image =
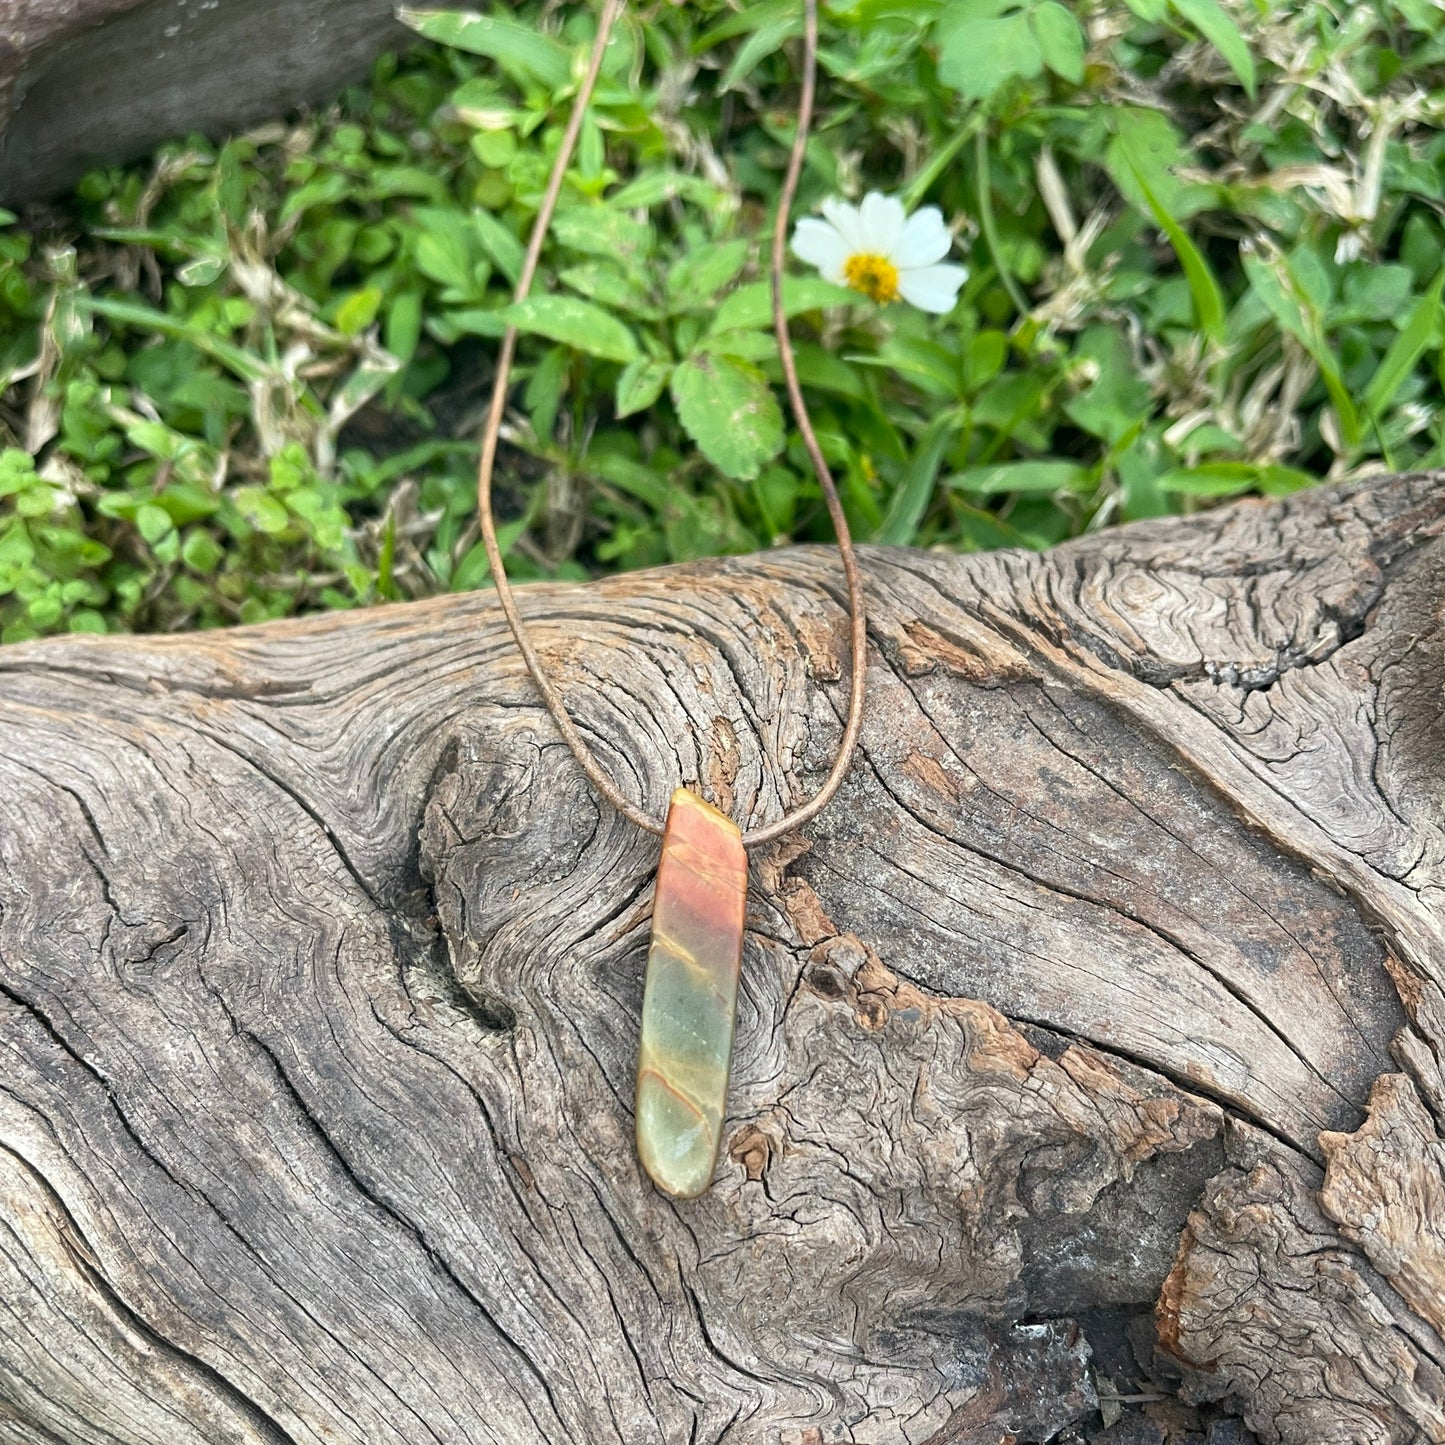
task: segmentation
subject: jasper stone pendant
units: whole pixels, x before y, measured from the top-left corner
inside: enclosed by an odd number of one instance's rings
[[[693,1198],[704,1192],[712,1181],[726,1109],[747,892],[747,861],[739,828],[724,814],[686,789],[679,788],[671,798],[657,879],[643,1004],[636,1098],[636,1143],[641,1163],[658,1188],[677,1198]]]

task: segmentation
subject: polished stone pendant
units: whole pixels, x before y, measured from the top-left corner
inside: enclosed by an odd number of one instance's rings
[[[659,1189],[678,1198],[693,1198],[708,1189],[715,1167],[726,1109],[747,891],[747,861],[739,829],[727,816],[684,788],[672,794],[657,879],[643,1004],[636,1097],[636,1140],[640,1162]]]

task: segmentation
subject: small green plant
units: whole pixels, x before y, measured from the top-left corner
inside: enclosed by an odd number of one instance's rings
[[[523,334],[498,486],[508,560],[520,577],[573,576],[830,536],[816,484],[780,405],[764,258],[795,107],[799,7],[787,0],[633,6],[613,41],[531,298],[514,307],[510,292],[594,25],[589,7],[527,4],[506,13],[407,12],[425,41],[320,115],[226,141],[166,146],[149,165],[92,173],[63,207],[0,225],[0,637],[78,629],[204,626],[474,586],[487,579],[473,512],[475,445],[498,336],[513,321]],[[1206,506],[1218,498],[1441,462],[1445,41],[1427,0],[1386,0],[1371,8],[1213,0],[840,0],[824,9],[819,107],[796,215],[875,190],[943,213],[968,276],[945,315],[871,299],[796,262],[784,293],[810,410],[860,539],[949,548],[1043,545],[1108,522]]]
[[[9,630],[21,636],[56,630],[105,631],[105,620],[98,608],[110,600],[109,589],[98,579],[98,570],[112,559],[108,546],[87,536],[75,498],[61,487],[38,477],[30,454],[17,448],[0,452],[0,595],[8,599]]]

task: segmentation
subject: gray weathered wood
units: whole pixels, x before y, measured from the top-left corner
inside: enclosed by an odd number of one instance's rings
[[[275,117],[306,103],[327,100],[347,83],[364,75],[377,53],[405,44],[412,34],[393,20],[394,0],[0,0],[0,201],[9,204],[58,191],[96,163],[135,159],[163,141],[197,131],[215,135]]]
[[[1111,1386],[1219,1402],[1271,1445],[1390,1445],[1445,1440],[1439,1201],[1445,1197],[1445,927],[1441,782],[1445,491],[1417,476],[1120,529],[1037,556],[864,551],[872,614],[868,725],[844,794],[799,838],[757,853],[725,1159],[709,1195],[680,1206],[649,1189],[630,1152],[632,1073],[655,844],[598,804],[537,704],[486,594],[194,637],[68,640],[0,650],[0,1440],[813,1445],[1094,1438],[1092,1350],[1110,1358]],[[657,811],[684,780],[747,823],[774,817],[827,769],[847,692],[836,560],[822,550],[777,553],[525,593],[544,654],[609,767]],[[1121,1353],[1154,1311],[1160,1351],[1130,1363]]]

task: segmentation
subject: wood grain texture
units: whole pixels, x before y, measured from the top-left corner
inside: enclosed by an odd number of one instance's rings
[[[1441,1334],[1445,1334],[1445,1145],[1408,1075],[1382,1075],[1372,1091],[1367,1122],[1353,1135],[1328,1134],[1321,1137],[1329,1161],[1321,1195],[1321,1205],[1346,1236],[1359,1246],[1415,1312]]]
[[[1156,1311],[1162,1354],[1109,1369],[1243,1415],[1260,1441],[1318,1445],[1445,1440],[1436,1280],[1445,1034],[1441,787],[1445,493],[1436,476],[1402,478],[1116,530],[1037,556],[864,551],[872,617],[868,725],[844,793],[806,832],[755,857],[729,1115],[714,1189],[681,1205],[649,1187],[631,1149],[633,1072],[657,845],[597,802],[534,699],[490,597],[475,595],[188,638],[76,639],[0,650],[0,1309],[0,1440],[808,1445],[1036,1441],[1099,1428],[1094,1366]],[[621,784],[660,815],[683,782],[746,825],[765,822],[812,789],[832,758],[846,701],[846,620],[831,554],[801,550],[527,592],[523,604],[576,716]]]

